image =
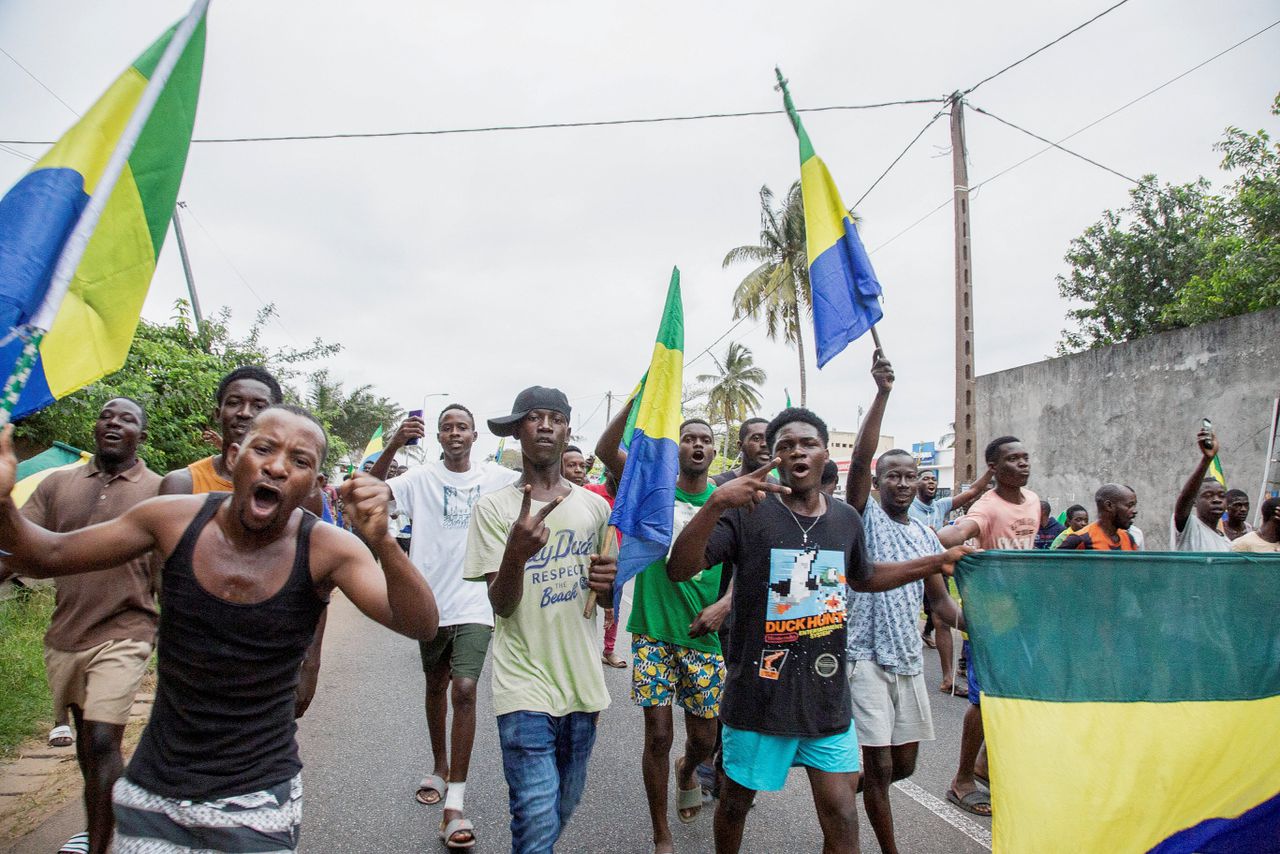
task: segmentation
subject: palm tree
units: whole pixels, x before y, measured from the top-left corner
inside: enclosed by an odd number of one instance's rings
[[[720,373],[699,375],[696,380],[700,383],[712,383],[707,392],[707,410],[718,418],[723,418],[726,430],[721,454],[727,459],[732,425],[743,420],[761,406],[759,386],[766,382],[766,374],[763,369],[754,365],[754,359],[749,348],[735,342],[730,344],[722,362],[712,357]]]
[[[761,221],[759,244],[736,247],[727,253],[723,262],[723,268],[742,262],[751,262],[757,265],[740,283],[733,297],[734,319],[747,315],[754,319],[764,318],[768,336],[772,341],[781,336],[786,343],[796,345],[800,370],[800,406],[806,405],[807,385],[802,316],[811,317],[812,310],[803,204],[800,185],[798,180],[791,187],[781,205],[774,209],[775,196],[766,184],[760,189]]]

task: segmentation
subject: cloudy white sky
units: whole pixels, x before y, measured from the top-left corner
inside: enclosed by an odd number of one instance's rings
[[[575,428],[592,442],[603,425],[603,393],[627,391],[646,366],[671,265],[682,268],[689,358],[720,336],[732,322],[730,296],[747,269],[721,269],[726,250],[757,238],[760,185],[782,191],[799,176],[794,134],[783,116],[678,123],[357,140],[193,145],[180,197],[192,212],[186,228],[202,303],[209,312],[228,305],[241,332],[264,301],[276,303],[282,319],[266,331],[269,345],[303,345],[315,336],[344,345],[332,373],[417,408],[426,394],[447,392],[483,416],[507,411],[516,390],[533,383],[561,386],[575,403]],[[772,66],[781,65],[801,108],[937,96],[968,87],[1109,6],[1074,2],[721,4],[564,2],[529,4],[213,0],[196,137],[212,137],[457,128],[777,109]],[[1053,351],[1068,309],[1054,287],[1068,242],[1108,209],[1126,204],[1128,182],[1054,150],[983,186],[972,201],[976,356],[979,374],[1040,360]],[[1280,9],[1269,0],[1134,0],[970,95],[971,102],[1050,139],[1067,135],[1279,19]],[[886,292],[882,337],[899,377],[884,429],[901,444],[936,438],[952,419],[952,220],[949,206],[884,245],[951,195],[948,125],[944,116],[860,205],[862,233]],[[1279,26],[1066,143],[1128,176],[1156,172],[1164,181],[1223,180],[1212,146],[1227,125],[1278,130],[1267,109],[1279,86]],[[187,9],[180,0],[0,0],[0,47],[81,113],[143,48]],[[851,205],[937,109],[936,105],[806,114],[806,128]],[[75,118],[8,57],[0,55],[0,139],[56,139]],[[809,403],[835,427],[851,429],[870,396],[870,340],[861,340],[819,373],[810,359]],[[967,116],[971,183],[978,183],[1045,146],[972,111]],[[726,338],[747,344],[770,376],[763,395],[769,413],[800,392],[795,354],[748,320]],[[173,238],[166,245],[143,315],[161,321],[186,290]],[[31,164],[0,149],[0,186],[10,187]],[[687,379],[714,366],[705,356],[687,369]],[[482,430],[481,450],[497,444]]]

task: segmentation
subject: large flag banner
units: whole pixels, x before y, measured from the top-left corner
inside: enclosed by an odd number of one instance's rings
[[[112,85],[75,126],[62,137],[0,201],[0,371],[0,378],[9,377],[19,365],[26,339],[39,342],[22,394],[10,402],[14,419],[33,412],[121,368],[127,356],[175,204],[189,148],[202,72],[205,41],[204,4],[198,4],[198,16],[174,27],[146,50]],[[186,48],[162,65],[161,60],[179,29]],[[90,206],[100,182],[109,195]],[[137,132],[127,133],[135,116],[146,121]]]
[[[618,609],[624,585],[652,562],[666,556],[673,538],[675,495],[678,461],[679,428],[681,417],[684,329],[678,267],[673,269],[665,305],[649,368],[637,390],[623,441],[628,453],[610,521],[623,535],[614,587],[614,610]]]
[[[883,316],[879,300],[882,290],[848,209],[844,204],[824,162],[816,155],[794,105],[781,72],[777,71],[786,109],[798,137],[801,166],[801,182],[818,368],[822,367],[849,344],[871,329]]]
[[[1275,628],[1280,606],[1280,558],[1264,554],[1143,553],[987,552],[962,560],[957,575],[980,685],[992,784],[994,850],[1002,852],[1273,852],[1280,837],[1280,662]]]

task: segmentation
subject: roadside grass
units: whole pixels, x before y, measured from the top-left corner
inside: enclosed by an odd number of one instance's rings
[[[51,719],[51,699],[46,680],[43,658],[43,637],[54,607],[54,588],[49,586],[35,589],[16,588],[11,597],[0,602],[0,759],[10,756],[18,745],[48,725]]]

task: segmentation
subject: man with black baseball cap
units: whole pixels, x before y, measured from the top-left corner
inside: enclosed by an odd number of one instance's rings
[[[561,456],[569,437],[571,408],[562,391],[535,386],[520,392],[509,416],[488,419],[489,430],[500,436],[515,436],[520,442],[524,469],[519,481],[480,498],[471,515],[464,569],[464,578],[486,581],[495,619],[492,689],[511,809],[512,850],[518,854],[550,853],[582,794],[599,712],[610,704],[599,662],[601,653],[596,619],[583,617],[586,594],[593,589],[603,601],[611,601],[616,560],[599,554],[608,532],[609,506],[602,498],[566,480],[561,473]]]

